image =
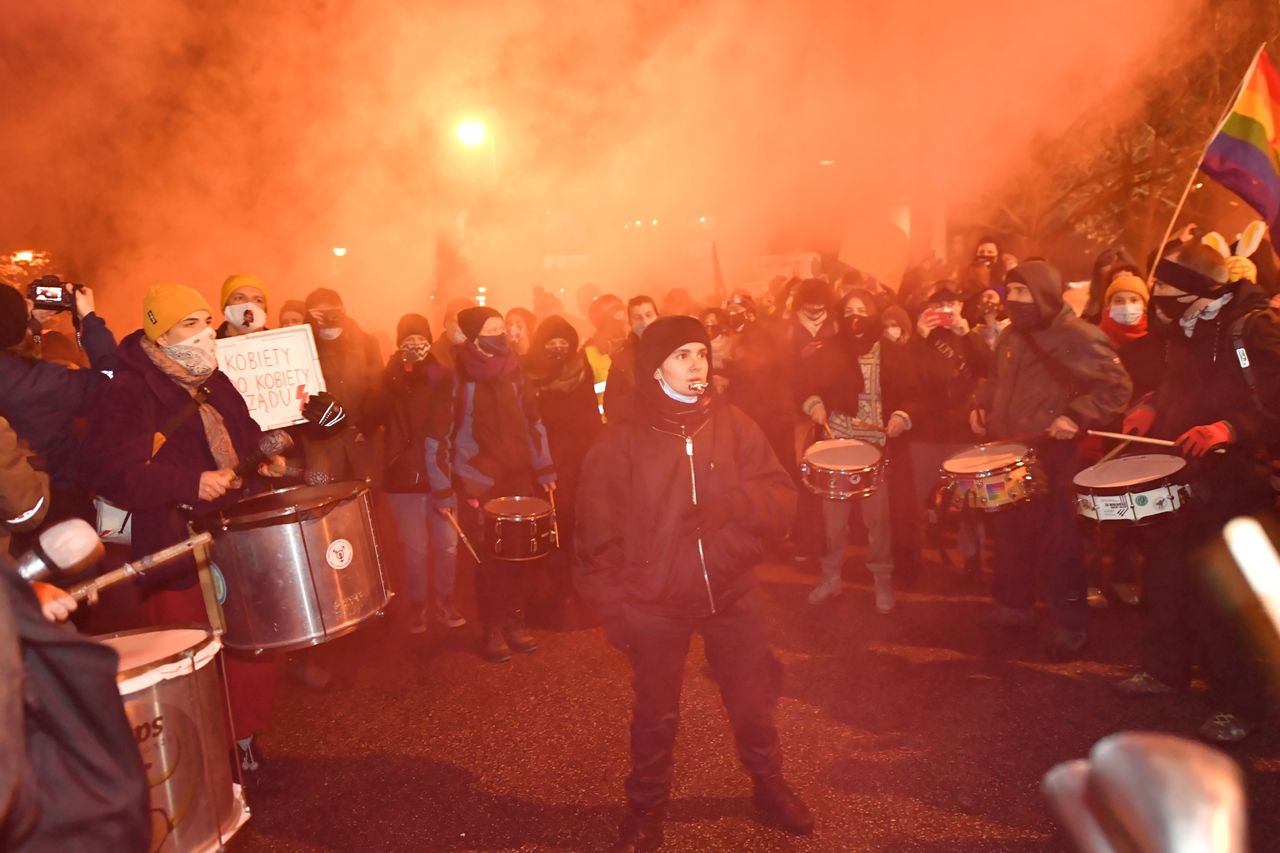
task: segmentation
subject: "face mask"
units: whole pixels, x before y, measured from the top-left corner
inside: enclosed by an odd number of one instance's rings
[[[403,360],[407,363],[414,363],[422,361],[426,356],[430,348],[430,344],[402,344],[400,348]]]
[[[1143,316],[1145,312],[1145,307],[1140,304],[1124,304],[1111,307],[1109,312],[1112,319],[1118,324],[1127,326],[1136,324]]]
[[[800,312],[804,318],[813,323],[819,323],[825,320],[827,313],[825,309],[811,310],[805,309]]]
[[[554,365],[561,365],[567,361],[569,354],[568,350],[556,349],[547,349],[545,352],[547,360]]]
[[[867,316],[856,315],[850,315],[845,318],[845,322],[850,332],[855,335],[860,335],[865,331],[867,320]]]
[[[180,343],[163,347],[162,351],[172,360],[194,376],[205,376],[210,374],[217,368],[216,351],[216,337],[213,328],[206,328],[192,337]]]
[[[252,303],[242,303],[234,305],[228,305],[224,310],[224,316],[231,325],[242,331],[255,331],[264,327],[266,323],[266,314],[260,307]]]
[[[466,336],[459,327],[455,327],[448,332],[449,339],[456,344],[464,344],[466,341]]]
[[[501,355],[508,351],[509,344],[505,334],[499,334],[495,335],[482,335],[477,337],[477,343],[480,348],[491,355]]]
[[[748,324],[747,316],[747,312],[734,312],[729,314],[730,327],[733,332],[740,333],[745,329]]]
[[[330,341],[335,340],[340,337],[343,331],[342,326],[336,326],[334,327],[327,327],[321,328],[317,331],[322,340]]]
[[[1151,296],[1151,305],[1153,309],[1153,314],[1160,323],[1167,325],[1171,324],[1183,316],[1189,303],[1185,303],[1180,300],[1184,297],[1178,296],[1161,295],[1163,296]]]
[[[696,403],[700,398],[695,395],[683,395],[676,392],[666,381],[663,375],[659,372],[658,377],[658,382],[665,395],[671,399],[681,403],[690,404]]]
[[[724,327],[717,325],[707,326],[708,338],[714,339],[724,334]]]
[[[1006,306],[1010,321],[1015,328],[1023,330],[1033,330],[1039,328],[1041,324],[1039,310],[1034,302],[1025,302],[1009,301]]]
[[[903,331],[901,327],[897,326],[893,326],[885,329],[884,332],[886,339],[892,342],[898,342],[902,337]]]

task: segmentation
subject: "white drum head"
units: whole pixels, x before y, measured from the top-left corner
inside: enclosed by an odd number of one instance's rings
[[[804,456],[805,461],[814,466],[830,470],[864,470],[877,464],[881,457],[880,450],[870,443],[854,439],[831,439],[817,442],[806,450]]]
[[[1078,473],[1074,479],[1076,485],[1085,488],[1105,488],[1133,486],[1164,478],[1181,471],[1186,465],[1186,461],[1180,457],[1169,454],[1138,454],[1108,460],[1090,467]]]
[[[1017,443],[994,443],[975,446],[956,453],[944,461],[943,468],[948,474],[967,475],[1007,468],[1025,459],[1030,451],[1026,445]]]
[[[222,643],[208,631],[199,629],[162,629],[153,631],[143,631],[98,638],[100,642],[114,649],[120,657],[117,681],[122,695],[127,695],[152,684],[171,678],[186,675],[203,666],[216,655]],[[186,652],[195,652],[191,659],[186,656]]]

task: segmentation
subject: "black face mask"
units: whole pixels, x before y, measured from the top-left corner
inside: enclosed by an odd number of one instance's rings
[[[568,360],[569,354],[568,350],[552,349],[548,349],[544,351],[548,362],[553,365],[559,366],[563,364]]]
[[[498,334],[496,335],[482,335],[477,337],[477,343],[480,348],[492,355],[501,355],[506,353],[509,348],[509,343],[505,334]]]
[[[745,313],[731,314],[729,316],[730,329],[735,333],[740,333],[745,330],[748,324],[747,314]]]
[[[1011,301],[1006,303],[1006,310],[1014,328],[1024,331],[1030,331],[1040,328],[1042,324],[1038,306],[1033,302],[1023,302]]]
[[[1166,295],[1150,297],[1150,315],[1156,319],[1157,323],[1166,326],[1174,326],[1182,316],[1190,303],[1179,301],[1186,297]]]

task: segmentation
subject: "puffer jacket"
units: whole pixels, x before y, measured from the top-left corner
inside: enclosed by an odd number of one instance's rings
[[[728,605],[755,586],[754,567],[763,557],[765,540],[788,529],[794,514],[796,495],[791,476],[781,467],[759,427],[747,415],[725,401],[712,398],[709,416],[687,436],[649,420],[609,426],[587,456],[579,492],[574,575],[577,589],[606,624],[618,617],[623,604],[672,616],[705,616]],[[682,532],[681,520],[690,510],[695,479],[699,503],[727,502],[733,513],[725,526],[702,537],[706,568],[705,578],[695,535]]]
[[[1041,319],[1041,328],[1022,332],[1011,325],[999,334],[988,379],[980,384],[976,396],[977,406],[988,413],[987,439],[994,440],[1043,434],[1058,416],[1067,415],[1083,430],[1104,425],[1123,413],[1132,393],[1132,383],[1105,333],[1082,320],[1063,302],[1060,278],[1056,270],[1043,261],[1030,261],[1016,268],[1032,294]]]

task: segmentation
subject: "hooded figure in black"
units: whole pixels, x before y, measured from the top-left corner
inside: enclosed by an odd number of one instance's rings
[[[1230,518],[1267,510],[1276,500],[1268,482],[1266,446],[1280,430],[1280,400],[1273,377],[1280,374],[1280,326],[1261,291],[1247,279],[1231,283],[1222,256],[1207,246],[1192,242],[1157,264],[1150,306],[1151,333],[1163,336],[1167,355],[1161,385],[1127,414],[1123,431],[1175,440],[1188,465],[1183,473],[1197,502],[1170,523],[1142,528],[1148,560],[1144,588],[1145,624],[1141,672],[1117,686],[1123,695],[1138,696],[1178,691],[1190,684],[1198,628],[1202,674],[1208,684],[1213,713],[1201,729],[1202,736],[1217,742],[1238,742],[1262,722],[1268,708],[1267,691],[1272,679],[1249,626],[1262,616],[1256,597],[1242,590],[1239,575],[1190,557],[1214,541]]]
[[[1064,660],[1078,657],[1086,641],[1086,574],[1072,481],[1078,470],[1076,444],[1087,428],[1101,428],[1123,411],[1131,393],[1131,382],[1104,332],[1082,320],[1063,302],[1059,272],[1044,261],[1032,260],[1012,269],[1007,280],[1007,308],[1011,323],[999,336],[988,379],[979,386],[970,426],[988,441],[1012,440],[1034,446],[1045,483],[1045,493],[990,514],[994,548],[993,596],[997,605],[995,621],[1005,628],[1026,629],[1035,627],[1035,571],[1038,566],[1054,627],[1048,650],[1051,657]]]
[[[557,314],[543,320],[535,331],[526,360],[530,379],[557,474],[556,506],[560,545],[549,562],[551,589],[537,592],[531,606],[545,611],[550,621],[563,627],[579,626],[586,620],[573,589],[569,571],[573,544],[578,486],[584,457],[602,430],[591,368],[579,346],[579,336],[571,324]]]
[[[781,755],[772,713],[778,694],[778,666],[767,644],[754,566],[762,557],[765,538],[782,534],[795,507],[791,478],[778,463],[759,427],[739,410],[704,390],[710,380],[709,340],[704,326],[691,317],[663,317],[652,323],[639,343],[636,362],[638,420],[609,427],[587,457],[580,492],[574,575],[579,590],[603,621],[610,642],[629,656],[634,672],[635,705],[631,733],[632,768],[625,785],[631,809],[615,851],[655,850],[661,843],[661,819],[669,795],[681,684],[691,635],[701,632],[708,661],[728,711],[741,760],[755,780],[756,804],[765,816],[792,832],[812,832],[813,818],[781,777]]]

